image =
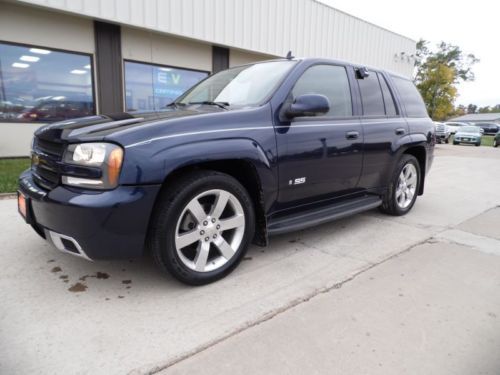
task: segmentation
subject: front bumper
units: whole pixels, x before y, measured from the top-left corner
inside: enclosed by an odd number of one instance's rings
[[[60,250],[89,259],[121,259],[141,256],[143,252],[150,216],[160,185],[130,186],[121,186],[111,191],[84,191],[74,188],[59,186],[50,191],[43,190],[34,183],[29,169],[21,175],[19,181],[19,191],[27,198],[26,207],[26,221],[43,237],[52,243]]]
[[[462,137],[458,137],[460,138],[454,138],[455,143],[456,142],[463,143],[473,144],[480,143],[481,141],[480,139],[472,138]]]

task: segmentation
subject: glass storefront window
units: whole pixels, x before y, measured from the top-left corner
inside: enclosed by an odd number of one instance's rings
[[[93,87],[92,59],[89,55],[57,51],[46,48],[0,43],[0,122],[52,122],[95,114]]]
[[[125,61],[125,81],[126,103],[126,111],[158,110],[163,108],[201,80],[208,76],[207,72],[196,71],[176,68],[167,67],[135,62]]]

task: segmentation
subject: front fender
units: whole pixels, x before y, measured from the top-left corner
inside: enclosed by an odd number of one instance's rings
[[[257,172],[263,187],[268,187],[272,190],[276,185],[276,177],[273,170],[274,158],[271,149],[267,153],[255,140],[246,138],[231,138],[229,139],[217,139],[196,141],[162,148],[149,153],[146,145],[144,149],[136,150],[126,156],[126,161],[122,170],[121,183],[138,185],[163,183],[166,177],[174,171],[186,167],[208,162],[228,160],[244,160],[251,163]]]

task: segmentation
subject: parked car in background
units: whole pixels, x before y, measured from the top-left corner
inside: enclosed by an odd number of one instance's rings
[[[496,135],[500,129],[500,125],[495,123],[489,122],[478,122],[480,123],[476,123],[473,125],[480,127],[485,132],[482,134],[491,135]]]
[[[445,123],[439,122],[434,122],[436,129],[435,133],[436,137],[436,142],[439,143],[449,143],[449,139],[451,134],[451,132],[449,128]]]
[[[466,126],[462,127],[456,132],[453,140],[453,144],[456,145],[461,144],[459,143],[473,144],[476,146],[481,146],[481,139],[482,135],[480,127],[469,125],[471,126]]]
[[[89,116],[94,114],[94,107],[92,101],[83,101],[60,99],[55,99],[45,100],[18,116],[19,119],[27,121],[46,122],[62,121],[68,119],[73,119],[73,118]]]
[[[455,134],[459,129],[465,126],[470,126],[470,124],[462,122],[446,122],[445,124],[449,129],[451,134]]]
[[[500,144],[500,129],[496,134],[494,139],[493,142],[493,147],[498,147]]]

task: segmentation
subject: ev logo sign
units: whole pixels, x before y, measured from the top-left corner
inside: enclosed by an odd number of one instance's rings
[[[180,84],[181,76],[180,74],[176,74],[171,72],[159,70],[157,75],[157,79],[158,83],[179,85]]]

